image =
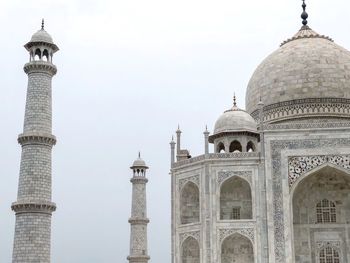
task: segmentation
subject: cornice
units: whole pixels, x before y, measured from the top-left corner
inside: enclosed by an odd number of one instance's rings
[[[56,209],[56,204],[52,202],[14,202],[11,207],[14,212],[15,210],[16,214],[27,213],[40,213],[47,214],[51,215]]]
[[[37,144],[49,146],[51,147],[56,144],[56,138],[54,135],[35,133],[26,133],[28,132],[19,135],[17,140],[19,144],[23,145],[21,146],[28,145],[33,145]]]

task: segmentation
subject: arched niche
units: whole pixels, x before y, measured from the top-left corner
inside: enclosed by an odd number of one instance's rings
[[[197,185],[195,183],[191,182],[187,182],[184,186],[181,191],[180,202],[180,218],[181,224],[187,224],[199,222],[200,218],[200,214],[199,193],[199,189]]]
[[[256,150],[255,144],[251,141],[250,140],[247,144],[246,149],[247,152],[255,152]]]
[[[248,219],[252,219],[252,200],[251,187],[247,181],[237,176],[233,176],[223,182],[220,188],[220,220],[233,220]]]
[[[232,141],[229,147],[229,152],[242,152],[242,146],[240,142],[236,140]]]
[[[350,220],[350,175],[344,171],[331,166],[326,166],[311,172],[305,175],[297,181],[291,192],[292,196],[292,222],[293,246],[295,263],[310,262],[323,262],[320,258],[319,252],[315,247],[315,243],[326,243],[330,241],[335,241],[341,243],[340,251],[342,247],[350,247],[343,235],[344,227],[349,226]],[[345,253],[339,253],[339,262],[347,262],[340,256]],[[334,261],[324,261],[327,263]]]
[[[224,239],[221,245],[221,263],[230,263],[234,262],[241,263],[254,263],[254,251],[253,246],[250,240],[246,237],[240,234],[236,233],[235,233]]]
[[[216,152],[219,153],[225,153],[225,146],[223,142],[219,142],[216,148]]]
[[[198,241],[194,238],[193,237],[189,237],[182,243],[181,252],[181,263],[200,263],[200,252],[199,245]]]

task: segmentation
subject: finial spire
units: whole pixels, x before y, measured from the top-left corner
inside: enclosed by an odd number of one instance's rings
[[[44,19],[42,19],[41,30],[44,30]]]
[[[141,158],[141,155],[139,150],[138,154],[138,158]]]
[[[234,92],[233,102],[233,106],[236,107],[237,106],[236,101],[236,96]]]
[[[303,2],[302,6],[303,10],[302,15],[301,13],[301,17],[303,20],[302,22],[303,26],[307,26],[308,22],[307,20],[308,16],[308,13],[306,11],[306,7],[305,0],[302,0]]]

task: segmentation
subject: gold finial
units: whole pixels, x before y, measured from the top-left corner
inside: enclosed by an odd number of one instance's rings
[[[236,107],[237,106],[236,101],[236,96],[234,92],[233,102],[233,106]]]
[[[41,30],[44,30],[44,19],[42,19]]]

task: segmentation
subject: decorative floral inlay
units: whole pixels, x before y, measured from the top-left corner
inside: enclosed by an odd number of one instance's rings
[[[238,233],[250,239],[250,240],[254,245],[254,228],[228,228],[224,229],[220,229],[219,231],[219,235],[220,245],[224,239],[233,234]]]
[[[191,182],[195,184],[199,187],[199,175],[195,175],[193,176],[181,179],[179,179],[179,189],[181,190],[186,183]]]
[[[289,171],[288,178],[290,188],[295,183],[297,179],[307,172],[323,164],[328,163],[341,167],[350,171],[350,155],[319,155],[315,156],[310,156],[290,157],[288,161],[288,167]]]
[[[218,178],[217,178],[219,186],[223,181],[224,181],[229,178],[235,176],[242,177],[240,178],[244,179],[249,182],[250,185],[252,182],[252,172],[250,171],[219,171],[218,174]]]
[[[180,243],[182,244],[188,237],[192,237],[198,241],[199,243],[200,231],[192,231],[190,232],[180,233],[179,238],[180,236]]]

